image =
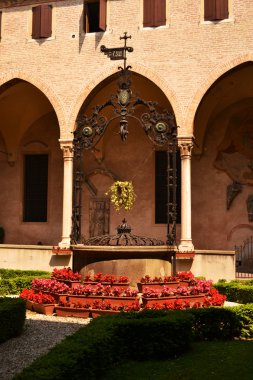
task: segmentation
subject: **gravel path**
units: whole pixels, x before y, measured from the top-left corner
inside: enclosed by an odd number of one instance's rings
[[[0,380],[9,380],[16,374],[26,367],[39,356],[45,353],[68,335],[70,335],[77,331],[80,327],[89,323],[89,319],[60,317],[52,316],[47,316],[28,311],[27,310],[26,320],[23,333],[19,337],[10,339],[10,340],[0,345]]]

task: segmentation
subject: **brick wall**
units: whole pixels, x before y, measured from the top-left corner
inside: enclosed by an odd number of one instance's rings
[[[134,52],[129,55],[128,62],[134,70],[154,81],[163,91],[173,106],[177,122],[181,126],[179,134],[191,134],[194,116],[201,99],[212,83],[223,73],[237,65],[253,58],[252,20],[253,12],[253,3],[249,0],[231,0],[232,19],[217,23],[203,22],[201,0],[167,0],[168,14],[167,26],[155,29],[143,28],[141,21],[142,0],[108,0],[107,29],[106,33],[89,34],[83,35],[82,24],[83,0],[53,2],[54,19],[53,37],[45,41],[33,41],[30,35],[31,5],[18,6],[16,1],[14,7],[2,8],[2,36],[0,44],[0,85],[14,77],[19,77],[33,83],[47,96],[55,109],[59,120],[61,131],[61,138],[71,137],[70,133],[73,129],[77,112],[88,94],[99,82],[117,70],[119,61],[111,61],[100,52],[100,46],[103,44],[109,47],[120,46],[119,36],[126,30],[133,38],[127,42],[134,47]]]

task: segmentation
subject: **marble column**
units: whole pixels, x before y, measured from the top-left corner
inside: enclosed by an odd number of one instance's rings
[[[72,224],[72,208],[73,186],[73,144],[72,140],[60,140],[60,145],[63,152],[64,166],[64,170],[63,193],[63,211],[62,234],[62,239],[59,245],[62,248],[69,248],[71,239],[70,239]]]
[[[192,137],[178,137],[178,144],[180,149],[181,161],[181,238],[179,248],[180,251],[193,251],[194,247],[192,241],[191,216],[191,153],[193,145],[193,141]]]

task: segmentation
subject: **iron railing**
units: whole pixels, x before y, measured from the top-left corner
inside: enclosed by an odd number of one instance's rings
[[[241,246],[235,246],[236,260],[236,277],[239,278],[253,278],[253,237],[251,236],[251,237],[246,239]]]

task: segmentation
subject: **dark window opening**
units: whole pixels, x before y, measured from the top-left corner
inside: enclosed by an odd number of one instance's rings
[[[47,38],[51,37],[52,33],[52,6],[47,4],[42,4],[44,5],[37,6],[32,8],[33,15],[32,28],[32,38],[34,39]]]
[[[228,5],[228,0],[204,0],[204,20],[207,21],[218,21],[229,18]]]
[[[167,151],[156,151],[155,154],[155,224],[167,224],[167,181],[168,183],[167,176]],[[177,154],[177,186],[176,190],[177,208],[177,223],[180,224],[181,222],[181,162],[180,153],[178,149]],[[171,199],[172,201],[172,194],[170,194]]]
[[[40,155],[24,155],[24,192],[23,215],[23,222],[47,222],[47,206],[48,184],[48,155],[44,154]]]
[[[0,12],[0,40],[2,36],[2,12]]]
[[[84,31],[87,33],[101,32],[106,30],[106,0],[98,0],[100,1],[90,2],[85,2],[84,5]]]

